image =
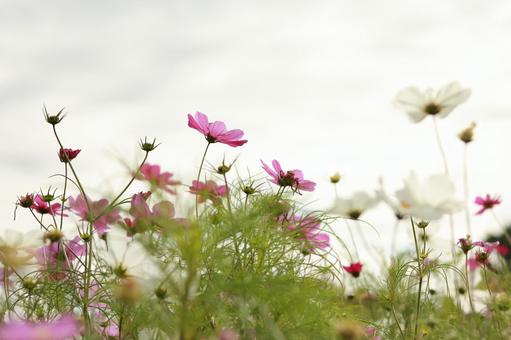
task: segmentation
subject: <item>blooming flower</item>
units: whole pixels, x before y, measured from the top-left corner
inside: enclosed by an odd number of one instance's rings
[[[401,205],[401,211],[406,214],[425,220],[435,220],[440,218],[445,214],[455,213],[462,209],[463,203],[455,198],[455,187],[447,175],[434,175],[423,181],[419,180],[415,173],[412,172],[404,182],[404,187],[395,193]]]
[[[479,267],[484,266],[491,267],[491,264],[489,260],[491,254],[495,251],[500,253],[500,247],[499,249],[500,244],[498,241],[494,242],[476,241],[472,243],[472,247],[477,246],[478,248],[474,257],[468,259],[467,263],[470,269],[470,270],[474,270]]]
[[[204,182],[193,180],[192,185],[189,192],[194,194],[198,194],[198,202],[202,203],[209,199],[215,204],[218,204],[220,201],[220,197],[226,196],[227,191],[227,187],[224,185],[217,185],[213,180],[207,180],[204,184]]]
[[[359,262],[355,262],[353,263],[352,263],[348,266],[342,266],[346,272],[347,272],[356,278],[359,277],[360,274],[362,270],[363,264],[362,264]]]
[[[295,192],[299,192],[299,190],[308,191],[314,191],[316,183],[309,180],[305,180],[303,174],[302,170],[293,170],[283,171],[283,170],[280,164],[277,160],[273,160],[272,163],[273,169],[261,160],[262,166],[266,173],[272,177],[271,182],[282,187],[291,187]]]
[[[149,229],[154,225],[162,227],[168,225],[169,221],[173,219],[175,212],[173,204],[168,201],[162,201],[154,205],[150,208],[146,201],[149,195],[141,192],[132,196],[130,213],[134,218],[134,220],[124,219],[124,221],[129,228],[130,233],[142,232]]]
[[[80,336],[81,328],[80,322],[73,317],[68,315],[65,315],[54,321],[36,323],[29,321],[12,321],[7,323],[0,327],[0,339],[11,340],[62,340],[69,339]]]
[[[61,214],[61,204],[59,203],[50,204],[44,200],[42,196],[38,194],[34,197],[34,201],[32,205],[32,209],[36,210],[39,213],[43,215],[43,214],[47,214],[54,215]]]
[[[180,184],[180,182],[172,179],[173,174],[169,172],[161,172],[161,169],[159,165],[153,165],[146,163],[141,166],[139,179],[143,179],[148,181],[151,185],[152,189],[157,188],[161,189],[167,192],[172,194],[176,194],[175,190],[170,187]]]
[[[80,242],[80,239],[77,235],[75,238],[69,241],[56,242],[52,242],[49,244],[40,248],[35,252],[35,256],[39,264],[42,265],[52,272],[51,273],[50,277],[55,280],[60,280],[65,279],[66,275],[64,270],[69,268],[72,262],[79,257],[85,255],[86,251],[86,246]]]
[[[290,216],[280,216],[279,221],[287,224],[287,229],[295,233],[297,238],[304,243],[303,250],[304,252],[309,253],[314,251],[314,249],[324,249],[330,246],[330,238],[328,234],[321,232],[320,227],[321,221],[313,217],[308,216],[304,217],[295,214]]]
[[[394,102],[396,106],[406,112],[412,122],[417,123],[421,121],[428,115],[433,115],[444,118],[458,106],[466,101],[470,96],[472,90],[462,88],[458,82],[452,82],[435,91],[431,87],[423,91],[415,87],[409,87],[402,90],[398,93]]]
[[[476,215],[480,215],[484,213],[486,210],[491,209],[496,205],[498,205],[502,202],[500,196],[496,195],[492,197],[488,194],[487,193],[485,197],[479,196],[477,196],[474,202],[476,204],[482,207],[481,208],[477,213],[476,211]]]
[[[74,149],[65,148],[61,148],[59,151],[58,155],[61,162],[66,163],[67,163],[75,158],[81,151],[80,149],[72,150]]]
[[[18,268],[32,264],[33,255],[32,250],[42,244],[42,233],[38,230],[30,231],[26,233],[23,233],[16,230],[5,229],[1,229],[0,236],[0,261],[5,267]]]
[[[92,201],[89,197],[87,200],[91,211],[88,211],[87,203],[80,193],[76,198],[69,197],[69,208],[76,214],[81,217],[81,220],[91,222],[97,232],[101,235],[105,233],[109,228],[110,225],[116,222],[120,219],[119,210],[115,208],[106,210],[109,204],[108,199],[101,199],[97,201]]]
[[[474,248],[475,244],[471,241],[470,236],[469,234],[467,237],[468,238],[461,238],[458,240],[458,244],[464,253],[465,254],[467,254],[470,250]]]
[[[194,117],[190,114],[188,114],[188,126],[202,133],[205,137],[208,143],[214,143],[219,142],[233,147],[237,147],[245,144],[248,140],[241,140],[244,134],[242,130],[237,129],[231,130],[227,130],[225,123],[218,121],[210,123],[207,116],[200,112],[196,112]]]
[[[358,192],[353,193],[351,197],[347,198],[337,198],[334,203],[334,206],[329,210],[333,213],[348,217],[352,219],[358,219],[364,212],[370,208],[374,207],[378,202],[376,198],[371,196],[365,192],[361,191],[356,191]]]

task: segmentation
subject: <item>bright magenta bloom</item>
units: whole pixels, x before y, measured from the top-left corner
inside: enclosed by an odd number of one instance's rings
[[[492,198],[488,193],[484,198],[480,196],[477,196],[474,202],[476,204],[480,206],[481,206],[481,208],[476,214],[476,215],[480,215],[486,211],[488,209],[492,209],[495,205],[499,205],[502,201],[501,202],[500,196],[494,195]]]
[[[61,148],[59,151],[58,155],[61,162],[66,163],[74,159],[81,151],[80,149],[73,150],[68,148]]]
[[[159,165],[152,165],[145,162],[140,169],[141,176],[139,176],[139,179],[143,179],[148,181],[151,184],[152,188],[158,188],[172,194],[176,194],[176,192],[170,187],[180,184],[180,182],[172,179],[173,174],[169,172],[161,172],[161,169]]]
[[[273,160],[272,163],[273,169],[261,160],[262,166],[265,171],[272,177],[271,182],[280,186],[285,187],[290,186],[293,190],[298,192],[299,190],[308,191],[314,191],[316,183],[305,179],[301,170],[296,170],[283,171],[283,170],[280,164],[277,160]]]
[[[28,321],[12,321],[7,323],[0,327],[0,339],[11,340],[65,340],[80,336],[81,328],[80,322],[73,317],[68,315],[65,315],[54,321],[35,323]]]
[[[194,117],[190,114],[188,114],[188,126],[200,132],[205,136],[206,140],[210,143],[214,143],[219,142],[233,147],[237,147],[245,144],[248,140],[241,140],[244,134],[242,130],[237,129],[231,130],[227,130],[225,123],[218,121],[210,123],[207,116],[200,112],[196,112]]]
[[[298,239],[304,242],[304,251],[309,253],[314,251],[316,249],[324,249],[330,246],[330,240],[329,235],[320,231],[320,220],[312,217],[301,217],[295,214],[289,217],[283,216],[278,219],[283,222],[288,222],[287,229],[296,233]]]
[[[91,211],[89,213],[88,210],[87,205],[85,200],[80,193],[76,198],[69,197],[69,207],[74,213],[81,217],[81,220],[91,222],[96,230],[100,235],[104,234],[109,228],[108,226],[120,220],[119,210],[115,208],[109,211],[105,211],[109,204],[108,199],[101,199],[97,201],[93,201],[89,198],[87,198]],[[102,215],[98,218],[101,213]]]
[[[363,265],[359,262],[354,262],[356,263],[352,263],[348,266],[342,266],[346,272],[347,272],[356,278],[359,277],[360,273],[362,270]]]
[[[215,204],[218,204],[220,201],[220,197],[226,196],[227,190],[226,185],[217,185],[213,180],[207,180],[204,184],[204,182],[193,180],[192,185],[189,192],[198,195],[198,202],[202,203],[209,199]]]
[[[31,208],[35,210],[39,213],[41,214],[60,215],[61,213],[61,204],[59,203],[50,204],[43,199],[41,195],[40,196],[39,194],[35,196],[34,201],[31,207]]]

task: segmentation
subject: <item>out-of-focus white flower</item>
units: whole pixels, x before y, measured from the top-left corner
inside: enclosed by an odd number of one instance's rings
[[[407,215],[409,215],[426,220],[433,220],[440,219],[444,214],[455,213],[462,209],[463,203],[455,198],[455,186],[447,175],[439,174],[431,176],[425,180],[419,180],[415,173],[411,172],[409,176],[404,181],[404,188],[395,192],[400,204],[400,211]]]
[[[26,265],[35,264],[34,251],[35,249],[43,244],[42,232],[38,230],[24,233],[10,229],[4,229],[0,231],[0,262],[5,266],[17,269]]]
[[[472,90],[463,88],[458,82],[452,82],[435,91],[433,88],[427,88],[424,92],[415,87],[409,87],[402,90],[397,94],[394,102],[396,106],[406,112],[412,122],[417,123],[421,121],[428,115],[435,115],[440,118],[444,118],[458,106],[466,101],[470,96]]]
[[[115,227],[110,230],[107,234],[107,246],[101,245],[98,250],[98,254],[111,268],[116,275],[121,278],[135,278],[144,288],[151,289],[161,277],[161,271],[151,256],[146,250],[143,245],[138,242],[136,238],[128,237],[125,230]]]
[[[352,219],[357,219],[367,210],[371,208],[377,204],[378,200],[367,193],[362,191],[357,191],[352,194],[350,198],[337,198],[335,201],[333,206],[330,210],[330,212],[339,215],[348,217]]]
[[[390,197],[385,189],[383,181],[383,177],[379,179],[380,188],[377,189],[375,193],[376,197],[376,198],[380,200],[386,204],[393,210],[395,217],[399,220],[400,220],[404,217],[405,213],[403,208],[398,200],[394,197]]]

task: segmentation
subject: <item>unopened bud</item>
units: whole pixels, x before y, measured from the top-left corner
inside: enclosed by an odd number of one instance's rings
[[[466,144],[471,142],[472,141],[473,141],[474,130],[476,126],[476,125],[473,121],[469,126],[458,133],[458,138]]]
[[[341,179],[341,174],[338,172],[337,172],[331,176],[330,175],[330,179],[331,183],[335,184],[339,182]]]

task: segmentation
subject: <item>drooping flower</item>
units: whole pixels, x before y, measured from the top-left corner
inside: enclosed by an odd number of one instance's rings
[[[172,194],[176,194],[176,191],[171,187],[180,184],[180,182],[172,179],[173,175],[171,172],[162,172],[159,165],[152,165],[145,162],[140,169],[140,174],[137,179],[147,180],[151,185],[151,189],[153,190],[157,188],[165,191]]]
[[[34,197],[34,201],[31,208],[35,210],[40,214],[42,215],[46,214],[53,215],[59,215],[62,213],[61,210],[61,204],[59,203],[55,203],[51,204],[44,200],[42,196],[38,194]]]
[[[209,180],[205,182],[193,180],[189,192],[198,195],[198,202],[202,203],[209,199],[215,204],[218,204],[220,201],[220,197],[226,196],[227,192],[227,187],[224,185],[219,185],[214,182],[215,181]]]
[[[61,148],[59,151],[58,155],[61,162],[66,163],[67,163],[75,158],[81,151],[80,149],[72,150],[74,149],[65,148]]]
[[[310,253],[317,249],[324,249],[330,247],[330,238],[328,234],[321,231],[321,222],[319,219],[309,216],[303,217],[297,214],[294,214],[290,216],[281,216],[279,219],[280,222],[287,226],[287,230],[291,231],[296,235],[297,239],[303,242],[303,251],[306,253]]]
[[[69,196],[69,208],[80,217],[82,221],[92,222],[95,229],[100,235],[104,234],[109,228],[109,226],[120,220],[119,209],[115,208],[111,209],[106,209],[109,205],[109,201],[106,199],[101,199],[97,201],[93,201],[89,198],[87,198],[89,206],[81,194],[79,194],[74,198]],[[88,211],[89,207],[91,211]]]
[[[271,182],[282,187],[291,187],[293,191],[298,192],[301,190],[306,191],[314,191],[316,183],[309,180],[305,180],[302,171],[297,169],[293,170],[284,171],[280,164],[277,160],[273,160],[272,163],[273,169],[261,160],[262,166],[266,173],[272,177]]]
[[[188,126],[198,131],[204,135],[208,143],[222,143],[233,147],[237,147],[245,144],[248,140],[242,140],[244,133],[243,131],[239,129],[227,130],[225,123],[218,121],[212,122],[210,123],[207,116],[200,112],[196,112],[195,117],[188,113]]]
[[[355,262],[353,263],[352,263],[348,266],[342,266],[346,272],[347,272],[356,278],[359,277],[360,274],[362,270],[363,264],[362,264],[359,262]]]
[[[81,323],[71,315],[65,315],[54,321],[48,321],[36,323],[29,321],[11,321],[1,326],[0,327],[0,339],[11,340],[64,340],[79,337],[81,330]]]
[[[437,92],[431,88],[422,91],[415,87],[409,87],[402,90],[397,94],[394,102],[396,106],[406,112],[412,122],[417,123],[423,120],[426,116],[431,115],[437,116],[440,118],[445,118],[459,105],[465,102],[470,96],[472,90],[463,88],[458,82],[452,82],[440,88]]]
[[[413,171],[404,181],[404,187],[395,193],[400,203],[402,212],[409,215],[428,221],[440,219],[443,215],[457,212],[461,210],[463,206],[462,202],[456,199],[455,194],[455,189],[454,185],[448,176],[441,174],[431,176],[425,180],[420,180]]]
[[[480,215],[484,213],[485,211],[489,209],[493,209],[494,206],[501,204],[501,200],[500,196],[496,195],[490,196],[491,195],[487,193],[485,197],[479,196],[477,196],[474,202],[477,205],[481,206],[480,210],[476,212],[476,215]]]
[[[368,193],[361,191],[357,191],[352,194],[350,198],[337,198],[335,201],[333,206],[330,210],[330,212],[351,218],[356,220],[366,211],[376,205],[378,201],[375,197],[370,196]]]

